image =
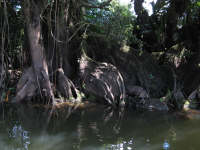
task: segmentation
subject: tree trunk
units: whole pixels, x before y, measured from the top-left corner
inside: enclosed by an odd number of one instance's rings
[[[30,82],[33,84],[37,86],[38,91],[35,91],[41,94],[39,96],[47,98],[48,102],[52,102],[53,104],[54,97],[49,78],[48,69],[44,51],[43,44],[41,36],[40,14],[40,9],[39,4],[31,0],[25,0],[24,3],[24,12],[28,37],[29,41],[31,57],[32,61],[32,67],[34,75],[35,76],[30,76],[27,78],[29,79],[25,78],[27,81],[32,80],[34,80],[34,82]],[[23,88],[19,89],[18,88],[20,94],[25,96],[21,97],[18,93],[15,99],[16,102],[20,101],[24,99],[25,97],[29,95],[29,93],[27,93],[28,89],[32,87],[31,85],[27,86],[28,82],[24,82]]]

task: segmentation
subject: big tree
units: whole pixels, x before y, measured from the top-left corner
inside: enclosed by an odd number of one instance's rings
[[[28,69],[25,69],[23,74],[17,85],[16,97],[13,102],[19,102],[25,99],[31,99],[36,96],[38,100],[38,96],[42,98],[42,100],[51,104],[55,103],[54,94],[57,93],[68,99],[72,97],[77,97],[77,90],[70,79],[75,75],[77,76],[78,63],[77,59],[79,58],[81,53],[82,33],[84,33],[87,23],[84,23],[83,19],[85,14],[85,9],[92,8],[96,8],[101,9],[107,6],[112,0],[105,1],[101,3],[97,1],[93,2],[80,0],[49,0],[25,0],[18,3],[22,8],[25,23],[24,32],[27,44],[24,44],[24,49],[27,49],[29,54],[30,54],[31,64]],[[106,93],[105,98],[111,103],[108,97],[109,94],[114,102],[114,99],[112,92],[113,89],[106,83],[101,83],[103,81],[99,81],[102,85],[102,91]],[[95,90],[93,94],[97,94]],[[116,79],[118,84],[118,79]],[[120,75],[120,79],[122,79]],[[122,90],[124,94],[124,90]]]

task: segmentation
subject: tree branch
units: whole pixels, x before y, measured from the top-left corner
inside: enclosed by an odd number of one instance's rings
[[[86,2],[82,1],[81,2],[81,7],[94,8],[103,8],[109,5],[112,0],[108,0],[105,2],[100,3],[102,4],[96,5],[90,4]]]

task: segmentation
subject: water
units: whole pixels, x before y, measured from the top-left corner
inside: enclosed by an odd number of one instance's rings
[[[199,143],[200,136],[200,120],[198,119],[190,120],[181,118],[177,115],[157,112],[142,112],[130,110],[123,111],[125,113],[114,112],[111,110],[103,108],[92,108],[85,110],[77,110],[69,115],[72,109],[62,109],[51,115],[49,110],[34,108],[27,106],[18,106],[14,107],[8,106],[0,106],[0,150],[200,150],[200,141]]]

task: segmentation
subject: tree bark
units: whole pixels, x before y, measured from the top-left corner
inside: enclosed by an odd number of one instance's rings
[[[29,79],[25,79],[28,80],[34,80],[35,83],[31,82],[32,83],[36,85],[37,85],[38,92],[42,98],[47,98],[47,101],[53,103],[54,97],[49,78],[48,69],[44,51],[43,44],[41,36],[40,14],[40,8],[37,3],[32,0],[25,0],[24,3],[24,12],[28,37],[29,41],[30,50],[32,62],[32,67],[34,75],[33,79],[29,75]],[[24,93],[28,90],[26,89],[31,87],[32,86],[27,86],[25,83],[23,86],[24,88],[19,89],[19,93],[23,93],[26,94],[22,97],[24,98],[18,97],[16,95],[15,101],[20,101],[24,99],[29,93]]]

